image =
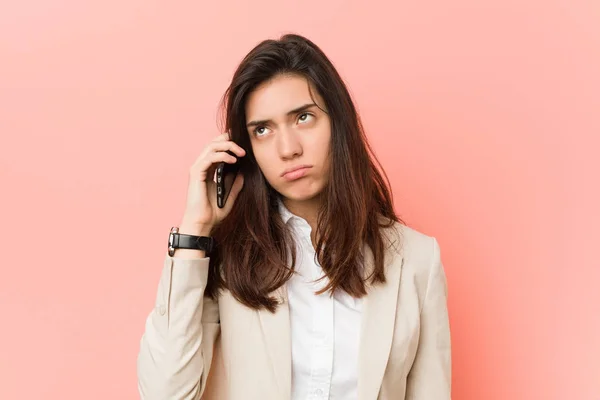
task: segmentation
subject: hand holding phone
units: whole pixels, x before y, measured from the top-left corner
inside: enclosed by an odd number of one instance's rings
[[[217,167],[216,172],[216,180],[217,188],[216,192],[217,198],[217,204],[219,208],[224,208],[226,202],[228,198],[234,181],[240,167],[240,160],[232,151],[226,151],[227,153],[236,158],[236,162],[232,164],[225,162],[220,162]]]
[[[185,211],[180,225],[187,228],[191,231],[201,229],[208,232],[217,224],[224,219],[231,210],[233,204],[242,188],[244,180],[242,175],[235,175],[239,167],[237,163],[238,158],[244,157],[246,153],[242,147],[231,141],[229,133],[223,133],[206,145],[190,169]],[[217,192],[217,182],[216,171],[219,166],[220,185],[221,189],[216,202],[215,199]],[[225,166],[234,166],[231,170]],[[224,203],[229,198],[227,207]]]

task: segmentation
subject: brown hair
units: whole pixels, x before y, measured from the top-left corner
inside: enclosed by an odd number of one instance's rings
[[[253,309],[266,308],[274,313],[279,301],[269,294],[285,284],[294,273],[296,256],[293,238],[280,216],[277,207],[279,194],[269,185],[255,160],[246,127],[245,105],[249,94],[259,85],[281,74],[293,74],[304,77],[323,99],[331,122],[331,167],[327,187],[323,190],[316,231],[316,258],[330,282],[320,293],[340,289],[355,297],[366,295],[365,280],[371,279],[372,283],[385,282],[384,265],[385,240],[380,229],[402,222],[395,214],[389,182],[377,159],[367,141],[361,122],[346,86],[329,59],[313,42],[299,35],[286,33],[280,40],[264,40],[249,52],[239,65],[222,99],[221,108],[225,115],[225,130],[229,131],[233,140],[246,150],[246,156],[240,159],[240,169],[244,175],[244,186],[228,216],[211,232],[217,243],[215,251],[211,254],[208,284],[205,293],[216,299],[220,289],[227,288],[238,301]],[[368,244],[373,254],[374,269],[370,277],[364,277],[362,244]]]

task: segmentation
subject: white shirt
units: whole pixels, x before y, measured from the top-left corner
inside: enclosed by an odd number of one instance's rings
[[[358,361],[358,353],[360,330],[361,299],[357,299],[338,289],[332,298],[329,291],[317,296],[315,292],[328,284],[328,278],[314,282],[324,274],[315,257],[315,251],[310,238],[311,228],[307,221],[291,213],[280,200],[279,210],[283,220],[291,229],[295,238],[297,251],[296,273],[287,283],[291,330],[292,358],[292,400],[324,399],[335,400],[344,400],[357,399]]]

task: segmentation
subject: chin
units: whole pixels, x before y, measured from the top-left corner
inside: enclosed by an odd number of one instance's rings
[[[282,193],[282,195],[285,199],[296,202],[303,202],[310,201],[314,199],[319,195],[317,194],[319,193],[310,195],[306,194],[298,194]]]
[[[277,190],[283,197],[289,200],[297,202],[311,201],[318,197],[322,193],[323,189],[320,184],[319,187],[315,187],[312,185],[306,186],[300,185],[296,185],[299,187],[288,187],[281,190]]]

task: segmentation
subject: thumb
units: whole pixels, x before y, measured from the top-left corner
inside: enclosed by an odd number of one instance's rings
[[[228,202],[227,200],[226,205],[230,206],[227,208],[231,209],[243,187],[244,183],[244,179],[243,174],[239,173],[238,172],[235,179],[230,192]]]

